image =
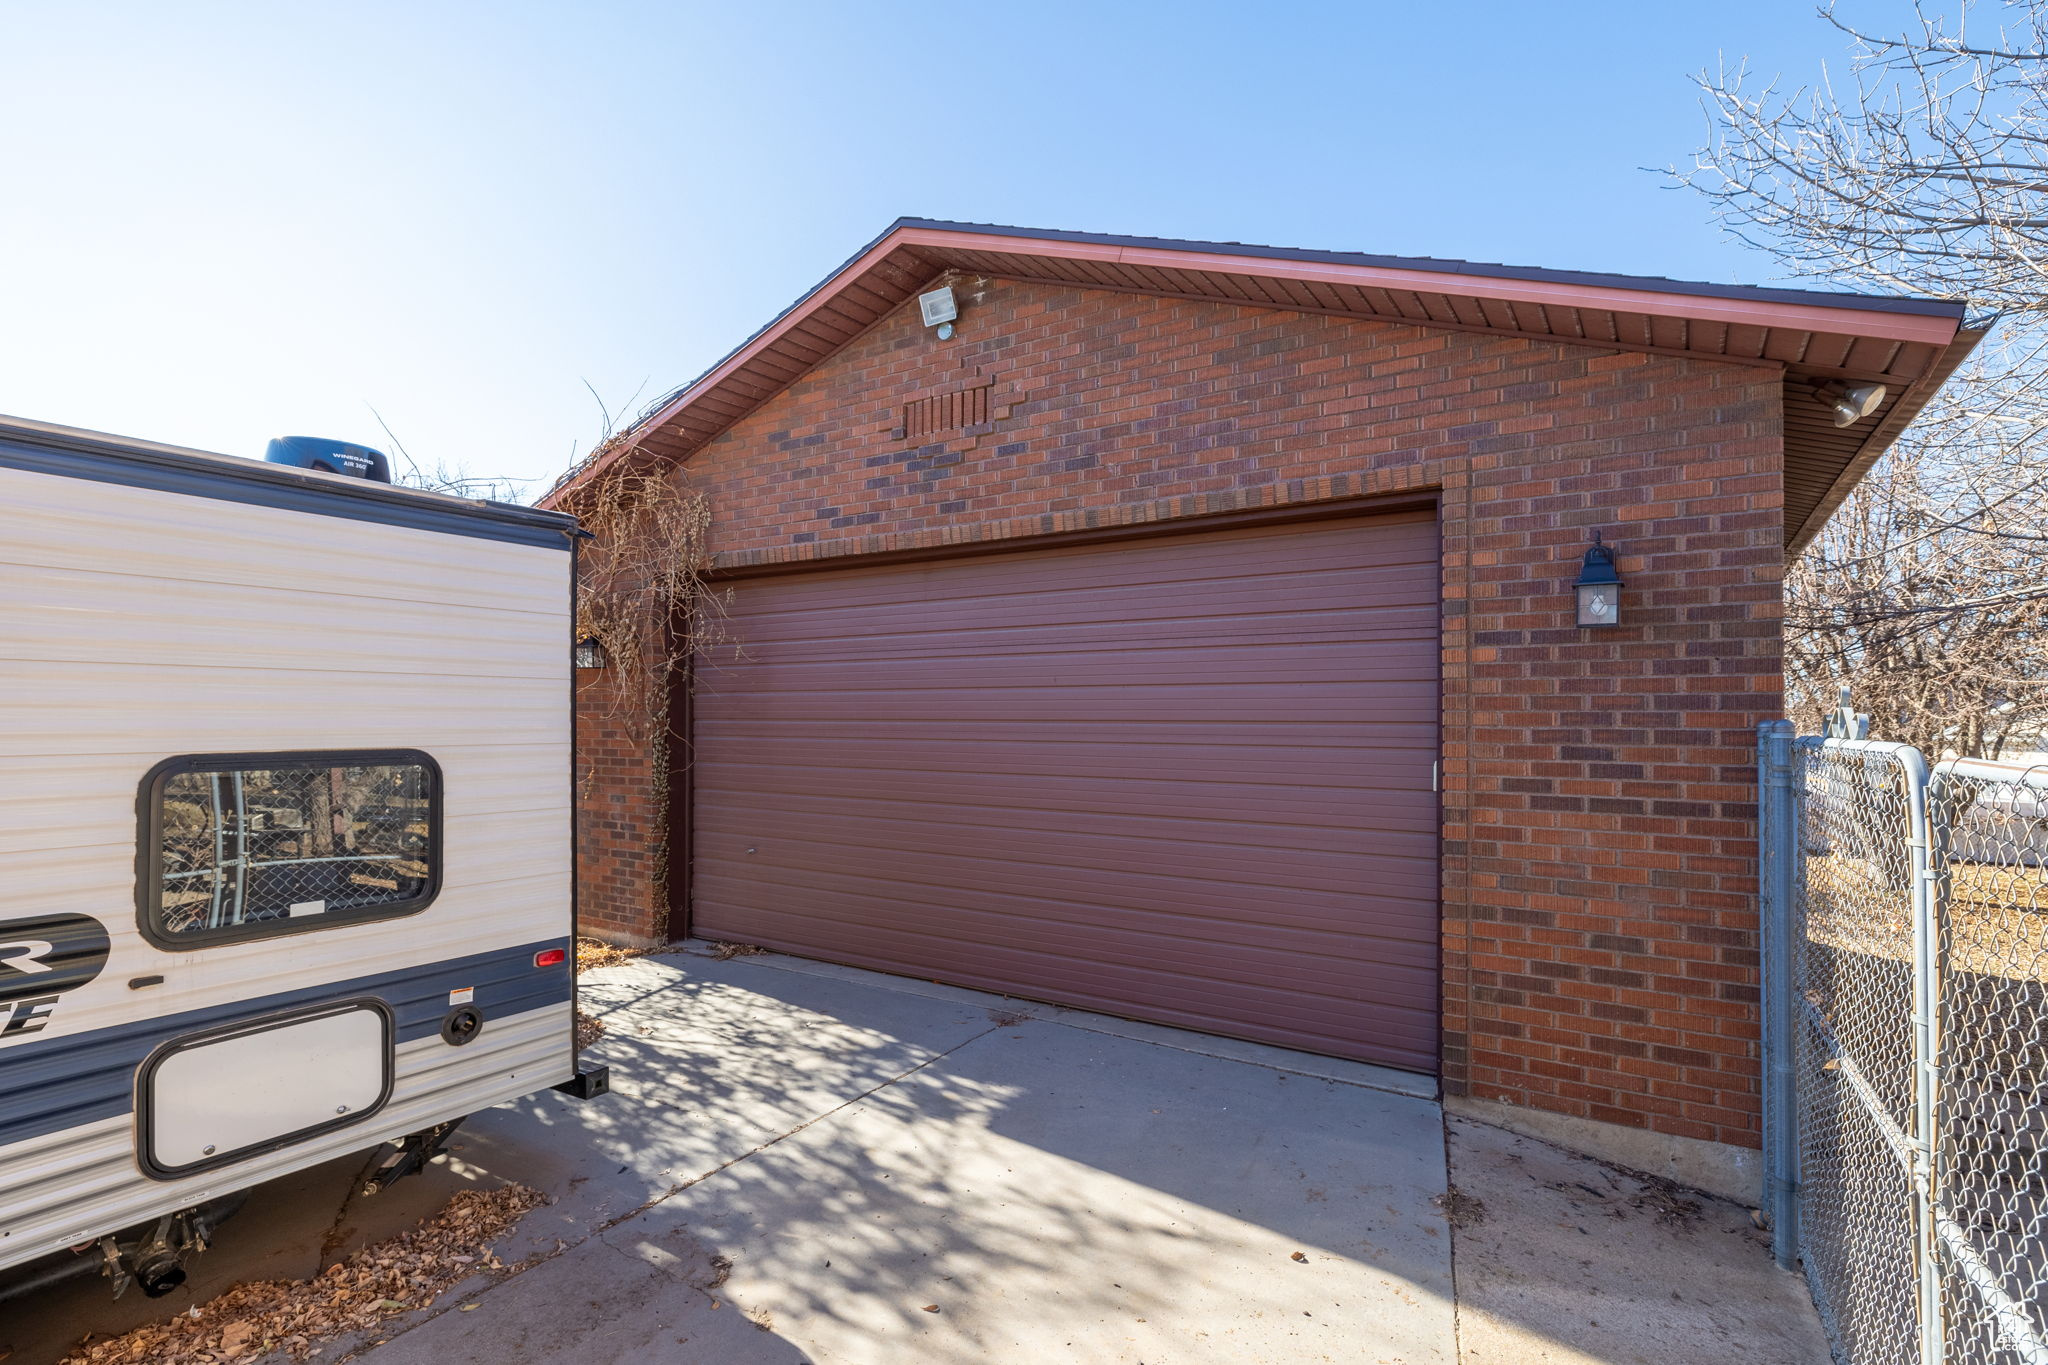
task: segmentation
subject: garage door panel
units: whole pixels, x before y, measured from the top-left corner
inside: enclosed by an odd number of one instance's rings
[[[733,868],[733,879],[714,867],[708,889],[714,893],[744,885],[782,888],[748,909],[750,924],[768,912],[825,925],[859,924],[872,931],[892,929],[933,938],[961,938],[1068,953],[1097,964],[1174,965],[1174,970],[1223,982],[1244,979],[1302,982],[1304,987],[1348,998],[1365,998],[1359,983],[1371,980],[1375,994],[1396,986],[1390,999],[1418,999],[1435,977],[1430,945],[1360,933],[1354,929],[1274,924],[1252,934],[1241,920],[1136,910],[1111,924],[1094,904],[986,893],[956,896],[948,887],[851,876],[832,884],[829,872],[786,868],[756,883],[751,869]]]
[[[1210,919],[1232,918],[1261,927],[1284,922],[1305,927],[1325,926],[1434,945],[1436,936],[1415,923],[1414,901],[1427,899],[1433,880],[1431,858],[1355,854],[1356,875],[1373,879],[1337,889],[1317,885],[1306,872],[1283,883],[1277,875],[1263,883],[1200,874],[1189,866],[1160,864],[1147,871],[1111,864],[1077,846],[1074,860],[1056,859],[1061,842],[1040,849],[991,847],[985,852],[951,848],[876,847],[832,838],[837,831],[821,828],[816,838],[756,844],[731,835],[711,835],[695,850],[700,868],[772,880],[788,870],[948,889],[960,899],[985,892],[994,897],[1031,896],[1105,908],[1156,911]],[[1244,904],[1255,895],[1261,910],[1257,921],[1245,921]]]
[[[1270,864],[1278,860],[1258,858],[1258,851],[1370,853],[1382,845],[1378,832],[1349,825],[1325,826],[1255,822],[1248,818],[1213,820],[1146,813],[1090,817],[1062,808],[1038,810],[1014,806],[983,806],[954,801],[928,803],[813,792],[794,795],[725,789],[701,805],[696,829],[733,831],[753,811],[787,812],[798,818],[828,818],[848,814],[961,831],[963,838],[986,826],[1025,832],[1105,831],[1129,843],[1127,862],[1154,857],[1153,845],[1167,845],[1176,852],[1190,846],[1222,848],[1226,856]]]
[[[1284,708],[1279,714],[1312,721],[1360,719],[1359,685],[1383,681],[1368,666],[1354,682],[1284,683],[1256,686],[1192,683],[1176,687],[1164,704],[1145,688],[1106,686],[1094,688],[1058,686],[925,689],[914,687],[837,692],[801,692],[782,703],[775,694],[737,689],[697,692],[699,705],[714,701],[731,721],[772,714],[784,706],[805,716],[853,726],[866,719],[911,721],[926,715],[939,720],[1032,720],[1057,723],[1080,711],[1097,720],[1141,721],[1166,713],[1177,719],[1227,726],[1243,715],[1257,716],[1260,708]],[[1418,686],[1389,704],[1403,715],[1412,712],[1426,693]],[[763,675],[756,682],[773,682]]]
[[[1077,744],[1134,741],[1164,745],[1196,745],[1228,752],[1238,741],[1265,746],[1287,746],[1304,752],[1385,749],[1390,748],[1435,753],[1436,717],[1390,721],[1378,712],[1367,719],[1309,723],[1263,716],[1239,716],[1227,737],[1220,737],[1214,724],[1153,719],[1141,722],[1066,719],[1053,737],[1038,722],[981,720],[959,723],[920,718],[869,721],[850,733],[843,724],[804,717],[757,716],[742,727],[725,720],[723,704],[717,716],[700,715],[694,732],[698,739],[712,743],[795,738],[817,741],[888,744],[930,743],[935,752],[942,747],[937,741]]]
[[[831,695],[884,689],[918,691],[1099,686],[1156,689],[1157,700],[1172,708],[1183,688],[1201,688],[1205,697],[1219,686],[1260,689],[1325,684],[1347,687],[1361,676],[1411,680],[1416,694],[1434,701],[1433,683],[1438,654],[1433,642],[1389,641],[1363,657],[1354,643],[1333,640],[1329,643],[1186,647],[1151,646],[1120,649],[1041,651],[993,656],[908,656],[900,658],[827,660],[752,658],[746,676],[752,686],[765,681],[780,694],[817,693]],[[1275,681],[1275,669],[1285,669],[1285,682]]]
[[[1011,615],[991,617],[991,608],[1004,602],[893,603],[867,611],[871,630],[858,643],[832,632],[831,612],[790,612],[759,619],[750,610],[747,652],[756,658],[809,649],[830,657],[847,657],[853,645],[870,641],[889,654],[908,649],[968,653],[1095,640],[1185,640],[1187,621],[1201,620],[1207,637],[1235,642],[1357,636],[1394,638],[1434,623],[1433,571],[1396,579],[1372,575],[1317,584],[1287,582],[1288,599],[1277,604],[1269,583],[1204,584],[1170,594],[1159,591],[1138,604],[1100,587],[1075,596],[1101,599],[1093,615],[1066,611],[1060,594],[1008,599]],[[1353,594],[1372,594],[1371,605],[1336,605]]]
[[[1118,873],[1114,893],[1100,870],[1051,870],[1023,859],[992,869],[984,859],[972,885],[943,855],[918,855],[820,843],[769,865],[742,850],[752,845],[726,845],[698,853],[697,874],[760,881],[760,906],[779,902],[766,888],[786,884],[828,889],[837,877],[849,885],[895,883],[907,897],[934,905],[992,907],[1018,902],[1028,910],[1033,902],[1090,907],[1112,920],[1121,911],[1142,911],[1204,919],[1238,919],[1254,925],[1286,925],[1434,945],[1437,936],[1419,926],[1419,907],[1432,906],[1430,865],[1399,855],[1374,855],[1370,861],[1370,892],[1353,887],[1350,894],[1277,886],[1260,889],[1257,918],[1246,920],[1243,888],[1214,883],[1190,889],[1191,878],[1145,882]],[[713,896],[692,880],[692,889],[711,906]]]
[[[1386,833],[1434,830],[1431,814],[1416,807],[1432,807],[1425,778],[1406,800],[1384,792],[1365,795],[1330,787],[1102,779],[1073,776],[904,770],[886,773],[844,768],[780,768],[754,764],[739,772],[699,759],[699,800],[714,801],[720,792],[782,792],[800,800],[806,792],[841,790],[860,793],[870,800],[907,800],[942,805],[954,802],[1071,811],[1077,818],[1093,815],[1162,815],[1232,821],[1251,819],[1265,823],[1358,827],[1377,811]]]
[[[1202,621],[1204,640],[1223,646],[1289,645],[1317,642],[1403,642],[1434,628],[1437,611],[1434,602],[1366,609],[1259,610],[1256,597],[1247,602],[1244,615],[1219,615],[1223,602],[1212,596],[1195,599],[1176,609],[1155,611],[1142,619],[990,625],[982,618],[964,611],[917,620],[913,625],[879,621],[861,640],[804,635],[773,636],[762,634],[751,620],[742,662],[977,656],[998,652],[1019,654],[1092,648],[1176,647],[1188,645],[1188,621]]]
[[[1439,941],[1437,815],[1432,776],[1439,697],[1438,567],[1433,517],[1412,514],[743,580],[734,586],[725,641],[697,670],[693,698],[691,906],[697,933],[1418,1069],[1434,1070]]]
[[[1157,573],[1120,573],[1118,566],[1132,551],[1100,551],[1065,575],[1047,571],[1061,566],[1041,560],[1032,573],[1005,576],[994,571],[978,587],[967,584],[959,560],[912,578],[905,571],[848,585],[828,604],[822,604],[799,577],[762,581],[758,593],[750,589],[749,617],[760,619],[763,638],[842,639],[832,615],[846,609],[909,633],[923,633],[935,619],[992,632],[1066,623],[1145,621],[1160,615],[1229,617],[1265,610],[1369,613],[1432,604],[1436,593],[1436,566],[1413,562],[1365,566],[1321,567],[1289,550],[1286,564],[1248,565],[1241,549],[1217,546],[1214,573],[1199,573],[1185,552],[1160,559]],[[944,582],[935,594],[930,584]]]
[[[957,630],[935,634],[878,634],[859,641],[748,641],[742,659],[717,659],[698,667],[698,686],[716,686],[735,662],[743,675],[759,667],[873,667],[877,665],[917,665],[938,669],[983,663],[995,656],[1027,663],[1073,655],[1131,655],[1158,662],[1168,651],[1227,654],[1231,651],[1314,651],[1355,659],[1359,643],[1385,643],[1391,647],[1415,647],[1417,633],[1436,629],[1436,608],[1417,608],[1361,620],[1332,612],[1307,620],[1274,618],[1231,620],[1193,646],[1186,638],[1189,620],[1159,620],[1119,631],[1113,622],[1078,629],[1059,626],[1012,632]]]
[[[1106,779],[1117,778],[1266,783],[1355,789],[1361,780],[1389,790],[1427,790],[1430,750],[1419,745],[1345,749],[1246,743],[1194,748],[1186,744],[1103,740],[1088,743],[970,740],[935,743],[849,736],[834,742],[835,767],[878,773],[904,770],[977,774],[1049,774]],[[748,767],[816,767],[817,745],[807,738],[755,735],[750,738]],[[706,780],[720,781],[721,787],[747,785],[742,773],[707,773]]]
[[[926,604],[945,612],[964,602],[980,604],[979,617],[990,620],[1030,619],[1034,611],[1048,613],[1040,619],[1088,618],[1110,599],[1122,598],[1141,617],[1146,596],[1155,592],[1193,600],[1198,584],[1265,585],[1266,600],[1278,600],[1320,581],[1411,584],[1393,600],[1433,603],[1437,593],[1433,521],[1426,518],[1404,523],[1382,522],[1375,545],[1316,543],[1297,529],[1171,538],[1031,553],[1027,563],[1019,556],[992,556],[893,566],[884,571],[850,570],[862,576],[837,585],[826,602],[814,592],[808,575],[775,576],[747,582],[748,616],[763,618],[772,633],[776,617],[808,617],[819,623],[815,634],[830,639],[842,634],[829,620],[835,612],[858,610],[865,616],[894,606]],[[1375,606],[1387,593],[1352,594],[1347,606]],[[1422,557],[1415,550],[1427,540],[1431,545]]]

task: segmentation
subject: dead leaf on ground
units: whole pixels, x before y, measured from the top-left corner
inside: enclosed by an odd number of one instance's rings
[[[1655,1217],[1656,1221],[1666,1226],[1685,1227],[1698,1223],[1703,1213],[1703,1207],[1683,1186],[1656,1176],[1641,1177],[1644,1188],[1628,1199],[1630,1205]]]
[[[277,1349],[295,1360],[307,1359],[332,1337],[373,1327],[405,1309],[407,1300],[423,1305],[471,1274],[479,1258],[489,1267],[503,1267],[488,1247],[546,1199],[539,1192],[520,1184],[495,1189],[459,1191],[437,1215],[410,1231],[365,1248],[309,1280],[247,1283],[230,1289],[204,1305],[112,1338],[83,1340],[59,1365],[223,1365]]]
[[[618,965],[653,950],[622,947],[592,938],[577,938],[576,943],[576,970],[579,975],[585,971]]]
[[[1444,1194],[1433,1197],[1432,1203],[1443,1212],[1448,1224],[1455,1230],[1463,1230],[1479,1224],[1486,1216],[1484,1201],[1465,1193],[1452,1184]]]
[[[941,1311],[940,1307],[936,1304],[924,1305],[923,1311],[936,1314]]]
[[[718,941],[711,944],[712,956],[719,961],[725,961],[733,958],[763,954],[771,950],[756,945],[733,942]]]
[[[1290,1259],[1296,1262],[1305,1263],[1308,1259],[1306,1255],[1300,1251],[1292,1252]]]

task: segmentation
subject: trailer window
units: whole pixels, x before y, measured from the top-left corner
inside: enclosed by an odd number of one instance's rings
[[[192,756],[160,765],[145,783],[142,893],[144,931],[164,946],[181,947],[410,913],[429,902],[439,882],[439,770],[430,758],[416,750],[275,755]]]

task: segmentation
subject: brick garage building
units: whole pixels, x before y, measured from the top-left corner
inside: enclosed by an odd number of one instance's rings
[[[607,470],[660,469],[708,497],[714,567],[732,593],[728,640],[680,702],[691,762],[665,765],[608,721],[601,675],[583,684],[582,912],[587,930],[638,942],[696,933],[1436,1073],[1447,1095],[1623,1157],[1734,1168],[1759,1132],[1753,729],[1781,709],[1780,569],[1972,344],[1956,304],[903,220],[702,378],[680,391],[550,501],[568,508]],[[1625,585],[1618,627],[1578,628],[1572,584],[1595,532],[1617,550]],[[1863,384],[1885,388],[1873,413],[1838,427],[1830,403]],[[923,320],[916,296],[945,285],[960,312],[948,335]]]

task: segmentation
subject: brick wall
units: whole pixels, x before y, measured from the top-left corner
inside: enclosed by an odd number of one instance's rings
[[[667,803],[661,780],[662,757],[650,751],[647,723],[634,721],[635,708],[615,693],[616,673],[578,670],[576,685],[577,723],[577,915],[579,932],[642,946],[667,938],[666,887],[661,884]]]
[[[1423,489],[1439,497],[1444,545],[1444,1079],[1449,1090],[1688,1136],[1754,1146],[1758,1127],[1753,725],[1779,711],[1780,401],[1775,369],[1257,309],[997,281],[966,284],[958,337],[937,343],[908,304],[694,456],[682,478],[711,497],[718,563],[734,568]],[[662,815],[648,767],[585,709],[585,750],[598,775],[584,798],[584,917],[613,933],[660,936],[666,907],[644,874]],[[1622,628],[1598,633],[1573,627],[1570,584],[1593,528],[1618,547],[1627,587]]]

